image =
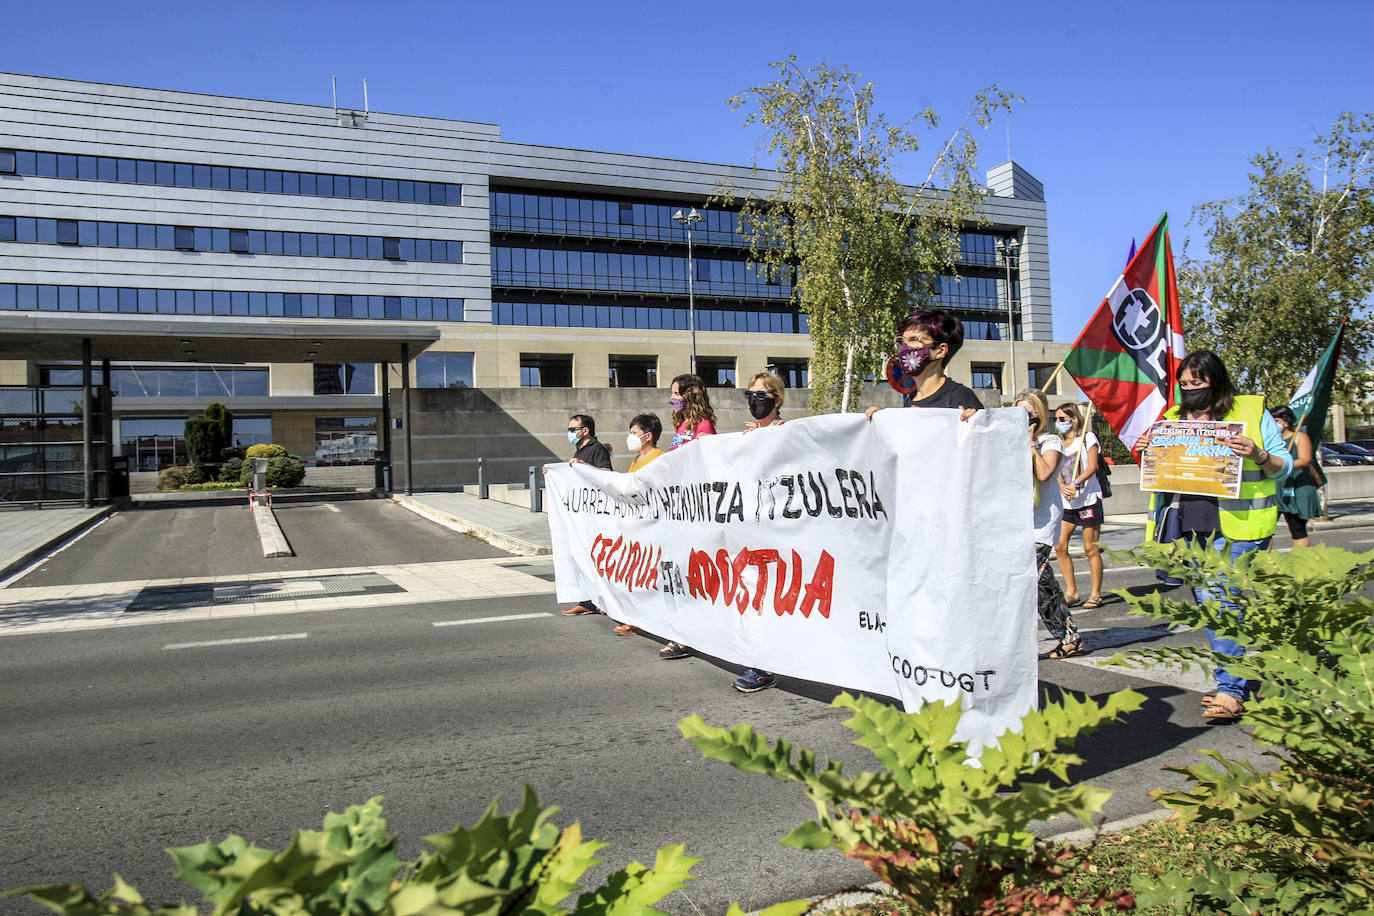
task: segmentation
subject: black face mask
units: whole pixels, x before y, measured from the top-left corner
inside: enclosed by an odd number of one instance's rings
[[[773,411],[775,399],[771,393],[761,392],[747,392],[748,407],[752,417],[757,420],[765,418]]]
[[[1203,388],[1182,389],[1180,403],[1184,409],[1192,411],[1204,411],[1211,407],[1213,400],[1212,388],[1208,386]]]

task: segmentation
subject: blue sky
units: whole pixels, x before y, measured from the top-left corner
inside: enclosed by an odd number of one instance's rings
[[[827,60],[862,73],[876,84],[880,108],[895,122],[929,105],[954,125],[977,88],[996,82],[1024,97],[1010,122],[1010,155],[1044,183],[1048,205],[1056,340],[1073,340],[1120,270],[1132,237],[1142,240],[1161,213],[1169,212],[1177,252],[1192,229],[1186,223],[1194,205],[1244,191],[1248,158],[1266,147],[1291,151],[1326,129],[1342,110],[1372,110],[1374,5],[1360,0],[1160,2],[935,3],[913,0],[676,3],[520,0],[498,2],[244,2],[214,5],[156,0],[130,4],[73,2],[10,4],[0,38],[0,70],[303,103],[330,104],[330,75],[339,76],[341,105],[361,105],[361,79],[367,77],[373,110],[497,123],[505,138],[518,141],[732,163],[751,162],[760,136],[724,100],[771,77],[768,63],[796,53],[802,66]],[[1007,159],[1007,124],[980,134],[984,167]],[[907,166],[912,177],[925,174],[926,160],[918,154]]]

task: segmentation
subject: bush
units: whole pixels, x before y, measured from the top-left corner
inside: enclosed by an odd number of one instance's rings
[[[520,809],[504,816],[493,803],[475,826],[424,838],[427,849],[414,862],[402,862],[396,855],[397,837],[387,837],[380,796],[324,818],[322,831],[296,831],[285,852],[253,847],[240,837],[167,850],[177,864],[177,877],[202,893],[205,905],[151,908],[137,891],[116,875],[114,888],[99,897],[72,884],[34,886],[5,892],[2,896],[23,895],[60,913],[76,916],[188,916],[212,911],[218,916],[262,916],[266,914],[318,914],[324,916],[419,916],[424,913],[457,916],[563,916],[664,916],[653,905],[685,886],[698,859],[686,856],[682,844],[659,848],[652,869],[636,862],[608,875],[600,887],[580,892],[573,907],[560,904],[581,889],[580,879],[600,861],[594,855],[607,844],[583,840],[578,822],[560,830],[549,820],[558,808],[541,809],[528,786]],[[791,901],[770,906],[765,916],[798,916],[810,907],[809,901]],[[744,916],[738,905],[731,905],[728,916]]]
[[[1073,853],[1054,853],[1030,829],[1030,822],[1070,813],[1088,825],[1112,793],[1092,786],[1032,781],[1049,776],[1066,781],[1068,767],[1083,761],[1064,749],[1073,739],[1140,707],[1145,697],[1127,689],[1107,697],[1104,704],[1070,697],[1023,716],[1020,732],[1003,734],[998,746],[983,748],[972,763],[969,745],[954,738],[962,712],[959,706],[934,701],[908,714],[873,699],[842,694],[831,704],[855,713],[844,725],[861,736],[855,743],[870,750],[887,769],[844,777],[841,762],[823,759],[780,738],[772,745],[748,725],[718,728],[693,715],[679,722],[679,730],[704,756],[725,761],[737,769],[801,783],[818,813],[783,839],[782,844],[805,849],[835,848],[868,866],[901,897],[913,913],[976,914],[1073,911],[1075,905],[1129,909],[1134,905],[1128,892],[1099,891],[1090,898],[1078,898],[1063,889],[1063,877],[1080,863]]]
[[[159,471],[157,489],[161,491],[178,490],[190,485],[199,484],[206,482],[206,474],[203,468],[193,466],[173,466]]]
[[[242,455],[243,449],[236,449],[240,454],[236,457],[227,458],[225,464],[219,468],[217,479],[222,482],[228,482],[237,486],[241,485],[242,469],[245,463]]]
[[[265,457],[270,458],[283,457],[287,457],[289,453],[285,448],[279,445],[268,443],[261,443],[249,446],[244,455],[245,458]]]
[[[268,486],[274,488],[286,488],[298,486],[305,477],[306,469],[301,461],[288,455],[268,458],[267,477]],[[253,460],[244,460],[240,469],[239,482],[246,487],[251,486],[253,479]],[[258,446],[252,446],[249,451]]]
[[[1243,613],[1220,616],[1215,600],[1201,607],[1155,594],[1139,598],[1120,591],[1134,613],[1169,618],[1176,623],[1208,627],[1250,649],[1246,658],[1220,656],[1203,647],[1136,650],[1108,661],[1121,664],[1172,663],[1209,669],[1221,663],[1229,672],[1262,682],[1261,698],[1247,702],[1245,719],[1257,740],[1271,746],[1279,769],[1267,771],[1212,750],[1200,752],[1212,762],[1174,770],[1193,782],[1182,791],[1157,791],[1154,796],[1189,822],[1218,822],[1254,831],[1243,844],[1248,865],[1243,871],[1208,862],[1202,875],[1165,874],[1140,898],[1143,904],[1186,901],[1198,912],[1314,914],[1374,913],[1374,613],[1374,602],[1357,594],[1374,578],[1374,552],[1359,555],[1322,545],[1285,553],[1255,552],[1230,564],[1206,548],[1151,544],[1123,556],[1157,567],[1195,587],[1225,580]]]

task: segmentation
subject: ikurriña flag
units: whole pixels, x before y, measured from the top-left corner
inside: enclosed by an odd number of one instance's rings
[[[1174,402],[1174,382],[1179,362],[1185,354],[1181,315],[1166,213],[1134,255],[1064,359],[1064,367],[1122,441],[1135,454],[1145,432]]]
[[[1344,318],[1335,337],[1303,380],[1288,405],[1296,417],[1300,428],[1305,428],[1312,442],[1314,450],[1320,446],[1322,440],[1331,398],[1335,372],[1348,318]]]

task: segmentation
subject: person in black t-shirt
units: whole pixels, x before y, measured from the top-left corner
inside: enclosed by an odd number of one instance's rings
[[[973,391],[945,375],[944,368],[962,346],[963,330],[961,320],[944,310],[935,309],[919,311],[902,320],[897,327],[898,360],[904,375],[913,381],[914,386],[906,397],[906,406],[929,408],[949,408],[961,410],[963,419],[967,419],[983,406]],[[870,407],[864,412],[870,420],[882,407]]]
[[[575,415],[570,418],[567,434],[569,443],[577,449],[569,463],[585,463],[604,470],[612,470],[610,450],[595,437],[595,420],[587,415]],[[602,613],[598,607],[591,599],[580,601],[575,607],[562,610],[563,616],[572,616]]]

